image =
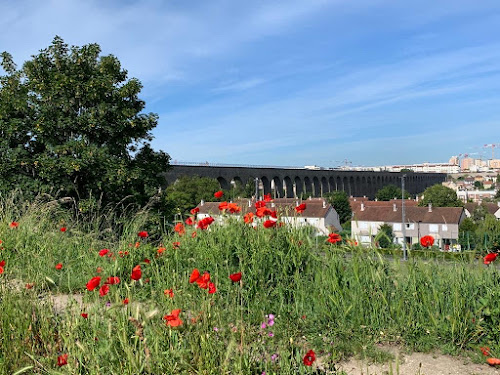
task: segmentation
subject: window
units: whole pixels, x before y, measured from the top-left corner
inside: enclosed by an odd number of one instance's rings
[[[442,231],[448,231],[448,226],[446,225],[442,225]]]
[[[401,224],[399,223],[394,223],[393,226],[393,230],[396,231],[401,231]]]
[[[436,224],[430,224],[429,227],[429,232],[433,233],[437,233],[439,230],[439,226]]]
[[[406,223],[406,229],[414,230],[413,229],[415,228],[415,224],[413,223]]]
[[[362,229],[368,229],[368,223],[366,222],[359,222],[359,228]]]

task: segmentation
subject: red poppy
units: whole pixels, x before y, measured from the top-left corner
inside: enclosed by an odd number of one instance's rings
[[[245,215],[244,216],[244,222],[247,224],[254,222],[253,221],[254,214],[251,212],[250,212]]]
[[[148,232],[146,231],[140,231],[139,233],[138,231],[138,236],[141,238],[147,238],[148,236]]]
[[[266,206],[266,202],[262,201],[256,201],[255,204],[255,208],[258,209]]]
[[[225,202],[221,202],[218,207],[219,210],[222,211],[226,210],[228,207],[228,202],[224,201]]]
[[[4,273],[4,269],[3,266],[0,266],[0,274],[3,274]]]
[[[210,282],[208,285],[208,292],[209,294],[213,294],[216,293],[216,288],[214,283]]]
[[[68,354],[63,354],[59,356],[58,355],[57,361],[57,365],[60,367],[66,365],[67,365]]]
[[[272,200],[271,194],[269,193],[270,194],[265,194],[263,197],[264,202],[271,202]]]
[[[207,289],[210,281],[210,275],[208,272],[204,272],[204,274],[197,279],[196,282],[200,288],[205,289]]]
[[[496,358],[489,358],[486,360],[489,365],[494,366],[500,365],[500,359]]]
[[[264,206],[256,209],[256,216],[261,218],[264,216],[271,215],[273,211],[268,208]]]
[[[490,354],[490,348],[488,347],[480,347],[480,349],[483,355],[485,356],[489,356]]]
[[[120,283],[120,278],[116,276],[114,277],[108,277],[105,283],[105,284],[110,285],[115,285]]]
[[[185,224],[189,226],[190,226],[194,225],[194,221],[193,217],[189,217],[185,220]]]
[[[136,242],[134,247],[137,248],[141,247],[140,246],[140,242]]]
[[[157,252],[158,254],[162,254],[166,249],[166,248],[162,246],[158,248]]]
[[[81,317],[83,317],[85,319],[89,318],[88,317],[88,313],[81,313]]]
[[[19,225],[19,223],[14,221],[12,221],[9,225],[10,228],[17,228]]]
[[[328,242],[334,244],[342,241],[342,239],[340,235],[336,233],[330,233],[328,238],[327,241]]]
[[[174,228],[175,232],[176,232],[181,236],[183,236],[185,233],[185,228],[183,224],[179,222],[179,223],[176,224]]]
[[[268,220],[264,222],[263,225],[266,228],[270,228],[275,227],[277,222],[273,220]]]
[[[164,291],[164,295],[167,296],[171,297],[169,298],[174,298],[174,294],[173,289],[165,289]]]
[[[202,230],[204,230],[208,228],[208,226],[214,222],[214,219],[211,217],[209,216],[203,219],[198,222],[197,227],[198,228]]]
[[[58,270],[61,270],[63,267],[62,263],[57,263],[59,264],[56,264],[55,268]]]
[[[200,276],[199,270],[195,268],[192,272],[192,273],[189,279],[189,283],[194,283]]]
[[[34,287],[34,283],[26,283],[25,287],[27,288],[25,289],[32,289]]]
[[[62,232],[66,232],[67,228],[65,227],[61,227],[60,230]]]
[[[494,253],[488,253],[484,258],[483,264],[489,264],[495,260],[497,258],[498,254]]]
[[[178,249],[180,247],[181,243],[177,241],[178,242],[173,242],[172,244],[174,249]]]
[[[87,290],[92,291],[100,285],[101,279],[98,275],[97,277],[94,277],[88,281],[87,285],[86,283]]]
[[[215,198],[220,199],[223,195],[224,194],[223,191],[220,190],[216,192],[215,191],[214,196]]]
[[[306,204],[304,203],[301,204],[295,207],[295,211],[300,214],[302,214],[306,209]]]
[[[312,366],[313,363],[316,359],[315,354],[313,350],[309,350],[304,357],[303,360],[304,365],[308,366]]]
[[[241,272],[239,272],[229,275],[229,279],[230,278],[232,282],[239,282],[241,280],[242,274]]]
[[[420,242],[421,246],[426,247],[428,247],[433,246],[434,242],[434,237],[429,235],[428,235],[421,237]]]
[[[129,300],[130,299],[126,298],[121,302],[125,305],[128,305],[129,304]]]
[[[103,249],[99,251],[99,256],[103,257],[107,254],[108,254],[110,250],[108,249]]]
[[[108,284],[104,284],[104,286],[103,284],[99,290],[99,293],[101,297],[102,297],[108,294],[110,288]]]
[[[143,262],[147,263],[148,264],[152,263],[151,262],[148,258],[144,258]]]
[[[173,310],[170,315],[166,315],[162,318],[166,321],[166,325],[172,327],[176,327],[182,325],[183,322],[182,321],[179,317],[181,310],[182,309],[175,309],[177,310]]]
[[[191,237],[194,238],[197,236],[197,232],[192,232]]]
[[[97,267],[96,271],[98,272],[96,273],[101,273],[103,269],[101,267]]]
[[[131,279],[138,281],[142,276],[141,266],[140,265],[136,265],[132,270]]]
[[[192,209],[191,208],[190,213],[193,215],[195,215],[201,210],[197,207],[196,207]]]
[[[3,260],[1,261],[0,262],[0,267],[4,267],[6,263],[6,262],[7,261]]]

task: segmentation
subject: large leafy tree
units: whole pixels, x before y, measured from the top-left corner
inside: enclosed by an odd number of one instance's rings
[[[138,97],[143,86],[136,78],[128,78],[118,59],[112,55],[100,56],[101,48],[96,44],[89,44],[82,47],[73,46],[69,48],[60,37],[55,37],[51,45],[24,63],[21,69],[17,68],[9,54],[3,51],[1,61],[5,75],[0,76],[0,191],[18,187],[36,192],[50,189],[81,199],[91,196],[100,197],[106,202],[115,202],[126,196],[133,196],[136,203],[143,203],[163,182],[162,172],[168,167],[169,155],[163,152],[156,152],[150,147],[151,131],[157,124],[158,116],[152,113],[143,113],[145,102]]]
[[[395,185],[387,185],[377,191],[376,195],[376,199],[380,201],[389,201],[392,199],[401,199],[402,197],[402,192],[401,188],[400,188]],[[407,199],[411,196],[409,194],[405,189],[405,199]]]
[[[334,207],[339,216],[340,222],[343,224],[351,220],[352,211],[347,193],[343,191],[336,191],[326,194],[325,196],[330,204]]]
[[[419,202],[419,206],[426,206],[431,202],[433,206],[440,207],[462,207],[463,205],[462,201],[458,198],[456,192],[452,189],[447,187],[440,184],[436,184],[426,189],[423,194],[423,199]]]

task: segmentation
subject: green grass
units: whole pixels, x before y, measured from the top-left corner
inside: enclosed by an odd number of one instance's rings
[[[112,213],[96,215],[90,223],[59,209],[57,205],[40,202],[29,205],[15,200],[2,200],[0,216],[0,260],[6,260],[5,271],[0,277],[0,374],[26,373],[43,374],[259,374],[305,374],[322,373],[318,366],[333,370],[338,360],[355,355],[375,362],[389,361],[393,358],[376,345],[382,343],[401,345],[411,350],[428,351],[436,349],[449,353],[478,352],[479,346],[489,346],[497,356],[500,338],[500,274],[497,269],[472,262],[468,257],[451,262],[413,258],[409,261],[389,260],[373,250],[332,246],[322,241],[317,245],[310,232],[285,226],[271,229],[253,228],[233,219],[224,226],[215,225],[191,238],[191,227],[184,237],[165,232],[150,223],[148,213],[117,217]],[[87,291],[85,285],[97,272],[98,266],[102,269],[100,277],[119,276],[122,283],[111,286],[108,296],[100,297],[98,291]],[[193,268],[209,272],[218,291],[212,295],[188,281]],[[83,309],[77,303],[55,312],[48,295],[83,295]],[[162,317],[174,309],[181,309],[182,326],[175,328],[167,327]],[[312,367],[303,366],[302,358],[310,348],[316,352],[319,361]],[[130,280],[131,268],[140,263],[144,274],[139,282]],[[242,284],[233,284],[227,276],[238,271],[243,273]],[[261,328],[267,314],[275,314],[275,325]],[[68,366],[57,367],[57,356],[68,353]],[[114,257],[99,257],[98,250],[109,248]],[[138,239],[137,232],[146,229],[150,235],[147,239]],[[173,300],[163,294],[171,287],[175,294]],[[18,229],[8,228],[12,220],[19,222]],[[159,257],[157,251],[161,244],[167,249]],[[174,240],[181,243],[179,250],[172,247]],[[33,289],[25,289],[25,283],[34,283]],[[88,312],[88,320],[80,316],[81,312]],[[54,269],[57,263],[64,264],[61,270]],[[63,225],[69,229],[63,233],[58,229]],[[121,303],[126,297],[130,302],[127,306]],[[119,251],[130,253],[120,258]]]

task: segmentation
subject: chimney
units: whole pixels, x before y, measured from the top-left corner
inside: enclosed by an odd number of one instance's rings
[[[428,212],[432,212],[432,203],[429,203],[428,206]]]
[[[416,199],[415,199],[417,203],[419,201],[419,197],[420,196],[416,195]]]
[[[275,207],[275,203],[273,202],[271,202],[271,207],[275,208],[273,207]]]
[[[397,211],[397,207],[396,203],[393,203],[393,211],[396,212]]]
[[[201,199],[200,206],[203,206],[205,202],[206,201],[202,200]]]
[[[296,206],[299,206],[299,201],[297,199],[295,203],[296,203]]]
[[[327,201],[323,200],[323,205],[322,203],[323,208],[326,208],[326,202]]]
[[[365,210],[365,206],[363,202],[361,202],[360,210],[363,211]]]
[[[252,205],[252,203],[250,199],[248,201],[248,207],[251,207]]]

